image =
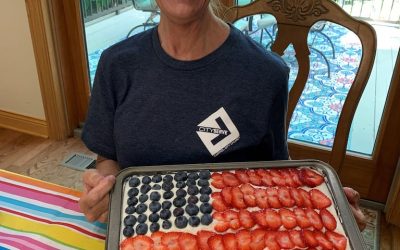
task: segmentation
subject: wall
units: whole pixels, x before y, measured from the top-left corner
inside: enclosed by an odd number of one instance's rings
[[[45,117],[34,55],[26,8],[24,0],[0,0],[1,5],[0,10],[0,97],[0,111],[5,111],[39,119],[45,121]]]

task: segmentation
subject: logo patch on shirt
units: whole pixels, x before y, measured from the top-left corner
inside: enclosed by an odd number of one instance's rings
[[[239,132],[234,124],[223,107],[220,108],[220,109],[211,115],[199,124],[196,132],[212,156],[216,157],[227,148],[234,143],[239,140],[240,136]]]

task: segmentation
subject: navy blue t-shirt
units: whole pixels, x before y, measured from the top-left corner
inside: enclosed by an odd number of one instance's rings
[[[98,66],[91,97],[87,119],[83,130],[82,139],[88,148],[99,155],[117,161],[121,167],[168,164],[180,164],[288,159],[287,138],[285,122],[288,94],[288,67],[278,55],[269,52],[231,25],[229,36],[221,46],[205,57],[192,61],[182,61],[174,59],[161,48],[157,28],[146,31],[112,46],[103,52]]]

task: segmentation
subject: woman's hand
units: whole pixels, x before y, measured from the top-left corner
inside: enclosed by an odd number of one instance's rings
[[[363,231],[365,229],[366,225],[366,218],[359,206],[359,204],[360,196],[358,192],[353,189],[348,187],[344,187],[343,189],[351,208],[353,214],[360,230],[361,231]]]
[[[83,176],[84,186],[84,191],[79,203],[81,210],[85,215],[88,221],[92,222],[97,220],[101,222],[106,222],[108,217],[109,201],[109,193],[115,183],[115,175],[109,175],[103,176],[98,170],[92,169],[85,171]]]

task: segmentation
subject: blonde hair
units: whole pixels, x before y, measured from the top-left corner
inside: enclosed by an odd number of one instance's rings
[[[224,11],[224,7],[219,0],[209,0],[209,6],[211,10],[215,15],[220,17],[220,16],[223,12]]]

